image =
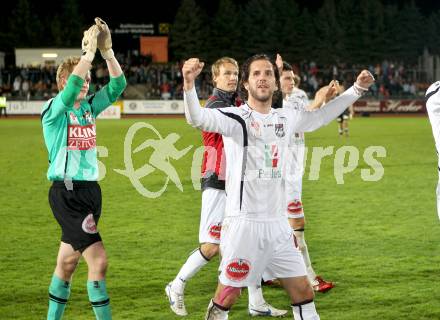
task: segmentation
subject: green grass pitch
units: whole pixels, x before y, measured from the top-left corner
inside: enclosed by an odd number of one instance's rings
[[[309,180],[308,167],[305,174],[303,199],[307,221],[306,238],[315,270],[325,278],[336,282],[336,287],[328,293],[316,295],[316,305],[322,319],[350,320],[373,319],[440,319],[440,227],[436,212],[435,195],[437,176],[437,161],[431,129],[427,118],[356,118],[350,122],[350,138],[339,138],[335,122],[305,137],[308,147],[335,146],[335,151],[344,145],[356,146],[360,154],[359,167],[344,176],[344,184],[337,184],[334,174],[334,154],[322,160],[319,180]],[[173,278],[192,250],[197,247],[201,193],[193,188],[190,169],[195,148],[201,144],[200,133],[186,124],[184,119],[148,119],[98,120],[98,145],[106,147],[107,155],[99,158],[106,168],[105,178],[100,182],[103,192],[103,213],[99,227],[109,257],[108,284],[114,319],[179,319],[170,311],[163,288]],[[39,119],[0,120],[0,196],[1,200],[0,269],[0,319],[45,319],[47,308],[47,290],[55,264],[60,232],[48,205],[47,157]],[[154,199],[141,196],[126,177],[113,169],[124,169],[124,139],[130,126],[137,122],[148,122],[164,137],[174,132],[181,136],[175,145],[178,150],[194,145],[183,158],[169,160],[177,171],[183,186],[183,193],[171,181],[164,194]],[[190,315],[185,319],[202,319],[207,305],[215,289],[218,259],[214,259],[187,284],[186,305]],[[74,276],[71,296],[63,319],[95,319],[87,298],[86,286],[87,266],[82,260]],[[384,167],[384,177],[375,183],[361,180],[361,170],[370,168],[361,158],[367,146],[383,146],[388,156],[378,159]],[[282,289],[264,288],[265,300],[280,308],[289,308],[289,300]],[[166,176],[157,170],[140,180],[148,190],[157,191],[163,186]],[[247,293],[245,289],[242,296],[230,313],[230,319],[247,319]],[[147,162],[152,150],[132,154],[135,170]],[[133,142],[133,149],[147,138],[154,138],[152,131],[144,128],[138,131]]]

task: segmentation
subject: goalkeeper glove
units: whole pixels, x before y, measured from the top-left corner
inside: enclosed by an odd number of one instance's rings
[[[84,36],[82,40],[82,48],[83,58],[91,63],[93,61],[97,47],[97,38],[100,31],[96,25],[92,25],[88,30],[84,32]]]
[[[114,53],[112,49],[112,43],[110,30],[108,26],[101,18],[97,17],[95,20],[96,25],[101,33],[98,36],[97,45],[101,53],[101,55],[105,60],[109,60],[113,58],[114,57]]]

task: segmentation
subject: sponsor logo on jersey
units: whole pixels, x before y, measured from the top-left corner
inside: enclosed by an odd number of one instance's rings
[[[263,179],[277,179],[281,178],[281,171],[278,169],[271,168],[269,169],[259,169],[258,172],[258,178]]]
[[[248,275],[250,271],[251,266],[250,262],[244,259],[233,259],[227,264],[226,269],[226,276],[229,280],[236,281],[241,281],[245,279]]]
[[[281,170],[277,167],[279,167],[279,158],[280,160],[278,145],[274,144],[265,144],[264,149],[264,168],[258,169],[258,178],[263,179],[276,179],[281,178]]]
[[[281,138],[285,136],[284,124],[282,123],[277,123],[279,124],[275,124],[275,133],[277,137]]]
[[[88,150],[96,147],[96,128],[94,124],[93,124],[83,126],[79,125],[68,125],[68,150]]]
[[[222,227],[221,224],[214,224],[209,227],[209,235],[212,239],[219,240],[220,240],[221,231]]]
[[[89,234],[95,234],[98,232],[96,224],[92,213],[91,213],[86,216],[82,223],[82,227],[83,231]]]
[[[278,165],[279,157],[278,146],[275,144],[269,145],[265,144],[265,150],[264,148],[265,158],[265,163],[266,167],[271,167],[276,168]]]

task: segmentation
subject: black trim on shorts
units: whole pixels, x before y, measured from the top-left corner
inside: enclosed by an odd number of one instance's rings
[[[247,152],[248,152],[246,148],[248,145],[248,135],[245,121],[238,115],[233,113],[224,112],[218,109],[217,110],[226,116],[231,118],[239,122],[239,123],[242,127],[243,133],[243,145],[244,149],[243,153],[241,181],[240,188],[240,209],[241,211],[243,197],[244,179],[247,160]]]

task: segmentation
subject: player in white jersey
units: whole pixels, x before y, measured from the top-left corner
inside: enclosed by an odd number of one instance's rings
[[[241,106],[214,110],[201,108],[194,86],[195,80],[204,66],[197,58],[190,58],[183,65],[185,113],[189,124],[202,130],[221,133],[224,138],[225,152],[227,164],[225,189],[227,194],[225,214],[221,235],[220,250],[222,255],[221,270],[217,291],[208,308],[205,319],[227,319],[229,309],[239,297],[241,287],[259,284],[263,271],[274,277],[279,278],[290,297],[295,320],[319,320],[313,300],[314,296],[310,283],[307,278],[303,259],[299,250],[293,244],[294,236],[285,215],[285,159],[287,155],[290,138],[295,132],[306,132],[315,130],[333,120],[344,108],[358,99],[374,81],[370,73],[364,70],[358,77],[355,85],[317,111],[309,112],[296,108],[271,109],[273,92],[279,89],[279,75],[275,64],[265,55],[255,55],[246,61],[242,69],[241,88],[247,102]]]
[[[180,316],[187,316],[187,312],[184,301],[184,294],[185,286],[191,278],[219,252],[220,234],[223,219],[226,200],[225,185],[225,169],[227,165],[224,156],[222,135],[215,133],[202,131],[203,141],[205,149],[202,165],[202,201],[199,234],[200,247],[192,252],[174,279],[166,286],[165,291],[172,311]],[[237,104],[237,92],[239,67],[237,61],[229,57],[222,57],[215,62],[211,68],[214,87],[213,94],[208,100],[204,107],[215,109],[229,107]],[[249,315],[254,316],[266,316],[277,317],[285,315],[288,310],[281,310],[272,306],[265,301],[260,286],[253,286],[248,288],[249,304]]]
[[[438,163],[439,177],[436,193],[437,195],[437,212],[440,220],[440,158],[439,154],[440,150],[440,92],[440,80],[431,85],[428,89],[426,93],[426,106],[428,113],[429,118],[432,128],[437,154],[439,157]]]
[[[326,281],[316,274],[312,266],[307,246],[304,235],[305,227],[305,222],[304,211],[302,203],[302,179],[304,171],[305,145],[305,138],[303,132],[295,132],[291,139],[292,159],[292,171],[290,175],[291,179],[287,180],[287,211],[289,223],[292,228],[305,263],[308,277],[314,290],[318,292],[326,292],[334,287],[334,283]],[[300,78],[294,74],[293,69],[288,63],[282,61],[281,56],[277,55],[277,66],[281,71],[280,78],[281,90],[283,98],[283,103],[289,106],[296,105],[307,110],[313,110],[319,108],[323,103],[328,101],[335,96],[338,87],[338,83],[333,81],[322,90],[318,91],[311,105],[305,95],[295,93],[294,89],[297,84],[295,79]]]
[[[289,96],[293,96],[297,97],[303,101],[306,106],[310,103],[307,95],[305,91],[299,88],[300,82],[301,84],[301,79],[299,75],[295,74],[293,76],[294,85],[291,92],[290,91]],[[293,71],[292,67],[291,70]]]

